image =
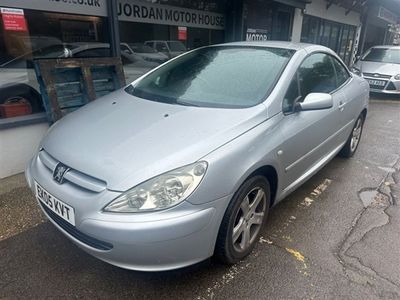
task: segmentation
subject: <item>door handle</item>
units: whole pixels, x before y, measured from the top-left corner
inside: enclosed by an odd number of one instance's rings
[[[342,101],[340,101],[338,107],[340,111],[343,111],[345,107],[345,106],[347,104]]]

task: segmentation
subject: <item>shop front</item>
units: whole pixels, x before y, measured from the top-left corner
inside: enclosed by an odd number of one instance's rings
[[[360,55],[366,51],[373,46],[380,45],[391,45],[397,43],[397,31],[393,30],[400,22],[400,4],[395,5],[389,2],[384,4],[380,3],[375,3],[369,7],[368,11],[364,19],[363,25],[361,46],[359,50]]]
[[[325,1],[318,0],[307,4],[306,8],[303,12],[302,28],[300,42],[319,44],[330,48],[338,54],[347,65],[351,65],[353,61],[354,57],[355,48],[358,42],[358,34],[361,24],[360,13],[356,11]]]
[[[244,4],[243,21],[243,31],[244,35],[243,39],[249,41],[268,40],[292,41],[292,36],[293,20],[296,8],[299,9],[304,9],[306,5],[306,1],[277,1],[245,0]]]
[[[352,52],[356,34],[357,27],[356,26],[340,23],[309,15],[304,15],[301,38],[301,42],[319,44],[329,47],[337,53],[348,66],[351,62]]]

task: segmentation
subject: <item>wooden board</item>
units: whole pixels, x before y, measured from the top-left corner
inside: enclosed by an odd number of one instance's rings
[[[69,112],[73,111],[89,102],[125,86],[125,78],[120,58],[112,57],[114,58],[106,57],[102,58],[55,59],[35,60],[35,70],[40,87],[44,106],[50,123],[57,121]]]

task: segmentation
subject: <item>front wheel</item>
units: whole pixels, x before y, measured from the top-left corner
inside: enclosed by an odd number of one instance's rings
[[[357,120],[349,137],[346,143],[342,149],[339,153],[339,156],[346,158],[349,158],[353,156],[357,149],[361,138],[364,122],[364,115],[365,114],[361,113]]]
[[[266,219],[269,210],[270,202],[270,186],[268,181],[262,176],[255,176],[245,181],[235,194],[226,211],[220,227],[215,249],[215,256],[221,261],[228,264],[232,264],[237,262],[249,254],[257,241],[262,227]]]

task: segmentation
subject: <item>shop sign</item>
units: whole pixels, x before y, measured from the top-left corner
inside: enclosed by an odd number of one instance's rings
[[[399,20],[400,21],[398,16],[397,15],[393,13],[389,10],[384,7],[380,6],[379,8],[378,17],[392,24],[397,24]]]
[[[187,27],[185,27],[179,26],[178,29],[178,40],[186,41],[187,39]]]
[[[24,16],[24,12],[22,9],[6,8],[1,8],[0,10],[2,18],[4,29],[4,30],[9,31],[27,32],[27,26],[26,21]]]
[[[1,0],[1,5],[16,8],[28,9],[46,11],[64,13],[68,13],[84,15],[97,16],[107,16],[107,5],[106,0]]]
[[[246,41],[264,41],[268,40],[268,31],[264,29],[254,29],[248,28],[246,34]]]
[[[223,30],[224,28],[224,15],[222,14],[210,12],[163,5],[153,4],[142,2],[126,0],[118,0],[118,19],[121,21],[125,21],[147,23],[169,25],[192,27],[212,29]]]

